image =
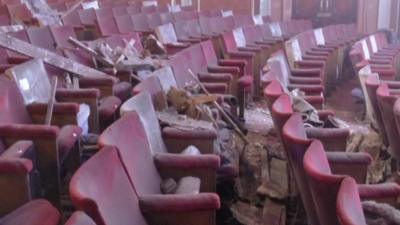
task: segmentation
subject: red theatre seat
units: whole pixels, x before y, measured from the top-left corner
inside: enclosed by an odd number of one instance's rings
[[[71,181],[70,186],[71,197],[74,204],[80,209],[84,211],[99,225],[111,225],[118,224],[122,225],[141,224],[161,224],[168,223],[175,224],[186,220],[193,224],[211,225],[215,223],[214,218],[215,209],[218,209],[220,205],[218,196],[215,194],[207,194],[203,193],[199,194],[175,195],[167,194],[165,195],[148,193],[155,189],[159,189],[149,184],[140,183],[139,185],[126,174],[126,164],[121,162],[123,155],[119,156],[117,148],[107,147],[102,149],[94,156],[90,159],[76,172]],[[141,176],[146,176],[146,179],[140,179],[146,183],[152,182],[150,178],[156,175],[145,169],[137,172]],[[145,168],[147,163],[140,163],[140,167]],[[100,174],[99,168],[106,172]],[[138,162],[131,161],[132,165]],[[146,171],[145,175],[140,171]],[[159,190],[155,190],[158,194]]]

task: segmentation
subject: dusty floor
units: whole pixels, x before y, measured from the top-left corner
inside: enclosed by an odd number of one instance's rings
[[[301,207],[297,207],[297,199],[287,193],[288,191],[278,185],[269,183],[268,178],[272,176],[279,177],[277,183],[287,187],[288,179],[285,165],[284,156],[279,155],[282,149],[273,127],[273,123],[265,101],[261,100],[254,103],[254,105],[246,110],[246,126],[249,132],[247,136],[251,143],[244,148],[240,141],[237,141],[239,160],[240,176],[236,181],[235,197],[229,206],[232,215],[236,223],[248,225],[256,225],[261,224],[265,225],[298,224],[304,224],[304,219]],[[352,151],[359,151],[359,148],[363,147],[363,151],[369,152],[376,160],[373,164],[370,169],[368,178],[370,182],[381,182],[384,178],[383,172],[387,167],[387,161],[380,160],[380,154],[381,148],[379,135],[372,132],[367,122],[363,120],[364,104],[353,97],[351,93],[354,88],[358,87],[358,80],[353,78],[339,84],[329,97],[326,98],[327,103],[325,108],[333,110],[338,118],[344,121],[351,129],[352,135],[348,144]],[[279,171],[275,172],[268,169],[270,163],[275,163]],[[276,157],[274,162],[271,161],[271,153],[273,158]],[[295,222],[293,218],[297,218]]]

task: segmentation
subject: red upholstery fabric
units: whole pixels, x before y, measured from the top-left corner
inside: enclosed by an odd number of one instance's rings
[[[220,160],[218,156],[214,155],[181,155],[166,153],[162,153],[154,156],[154,160],[157,166],[167,167],[171,168],[175,168],[179,170],[185,170],[193,168],[204,169],[211,169],[218,170],[220,166]]]
[[[12,145],[5,151],[1,154],[0,153],[0,157],[7,158],[20,158],[24,156],[24,154],[26,154],[28,150],[33,147],[33,142],[31,141],[17,141]]]
[[[72,125],[68,125],[63,127],[62,127],[57,138],[58,144],[58,148],[60,156],[61,157],[66,153],[72,149],[72,148],[79,139],[83,130],[80,127]]]
[[[133,184],[134,184],[136,190],[139,195],[160,193],[160,188],[161,178],[154,164],[149,145],[147,141],[146,135],[142,124],[137,122],[133,125],[131,121],[140,121],[139,116],[133,112],[128,115],[124,116],[113,124],[113,126],[108,127],[100,136],[97,143],[101,146],[113,146],[117,147],[121,155],[121,159]]]
[[[216,132],[215,132],[208,130],[196,130],[189,132],[186,131],[181,129],[175,129],[171,127],[167,127],[163,129],[163,137],[176,138],[178,137],[184,139],[186,138],[191,139],[195,138],[198,139],[215,139],[217,136]]]
[[[0,223],[4,225],[23,225],[27,224],[32,225],[57,225],[60,219],[60,215],[56,208],[55,208],[48,202],[39,198],[38,200],[34,200],[24,205],[0,219]]]
[[[336,208],[338,219],[341,225],[366,225],[366,222],[362,207],[357,185],[354,179],[350,178],[351,177],[347,177],[342,180],[337,196],[336,204]]]
[[[308,220],[310,224],[318,224],[317,212],[314,205],[312,196],[310,192],[309,186],[304,169],[303,162],[303,158],[307,148],[310,144],[311,140],[307,139],[304,127],[302,121],[301,115],[297,114],[293,114],[287,121],[283,127],[283,132],[282,136],[287,149],[287,153],[292,170],[294,174],[298,189],[305,208]]]
[[[102,149],[95,155],[78,169],[72,178],[70,184],[70,196],[75,206],[79,209],[85,211],[98,225],[127,224],[134,224],[143,225],[147,224],[140,211],[138,199],[118,155],[118,151],[114,148],[108,147]],[[99,173],[100,169],[105,173]]]
[[[201,194],[191,195],[184,194],[174,195],[148,195],[140,196],[139,200],[141,208],[144,213],[165,212],[185,212],[197,210],[201,210],[216,209],[220,208],[220,204],[219,200],[218,195],[214,194]]]
[[[314,141],[309,145],[304,157],[304,169],[307,175],[309,182],[309,186],[313,199],[318,217],[321,224],[339,224],[336,216],[336,200],[337,194],[340,184],[344,177],[340,175],[333,175],[330,168],[329,164],[322,145],[319,141]]]
[[[0,173],[5,174],[13,174],[26,175],[30,172],[32,171],[33,165],[32,161],[28,159],[18,158],[6,157],[8,158],[3,157],[0,157]]]
[[[118,109],[122,103],[122,101],[118,98],[114,96],[109,96],[104,98],[103,98],[98,108],[100,121],[108,121],[115,116]]]

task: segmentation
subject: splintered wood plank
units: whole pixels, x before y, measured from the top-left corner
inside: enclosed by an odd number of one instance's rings
[[[0,46],[19,53],[33,58],[37,58],[41,59],[46,63],[66,71],[77,75],[81,77],[92,78],[104,78],[113,79],[114,83],[118,81],[118,79],[107,74],[84,65],[56,54],[52,52],[42,48],[38,47],[26,42],[10,36],[4,33],[0,33]]]

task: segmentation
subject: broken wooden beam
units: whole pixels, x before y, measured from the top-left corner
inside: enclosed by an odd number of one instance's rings
[[[48,50],[38,47],[26,42],[10,36],[5,33],[0,33],[0,46],[16,52],[33,58],[37,58],[41,59],[46,63],[53,66],[71,73],[81,77],[90,78],[103,78],[111,79],[115,82],[118,82],[118,79],[107,74],[66,58]]]

